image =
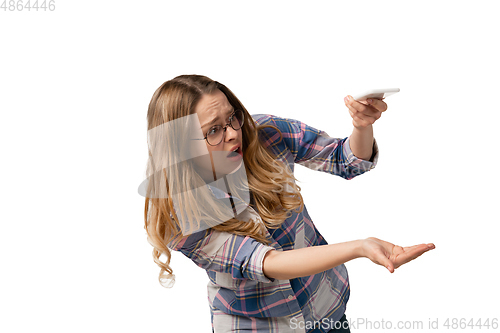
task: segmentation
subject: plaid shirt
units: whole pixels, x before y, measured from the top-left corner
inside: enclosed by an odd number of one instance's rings
[[[329,324],[343,317],[350,292],[347,271],[344,264],[315,275],[287,280],[268,279],[263,273],[262,266],[263,258],[267,252],[274,249],[282,251],[327,244],[313,223],[305,207],[301,213],[292,212],[291,216],[283,222],[278,229],[268,229],[268,235],[273,241],[269,246],[262,244],[252,238],[209,229],[186,236],[173,249],[181,252],[201,267],[206,270],[209,278],[208,287],[208,298],[211,311],[212,325],[215,332],[238,332],[242,330],[249,330],[253,332],[327,332],[334,327]],[[329,137],[326,133],[298,121],[269,115],[252,115],[256,124],[270,124],[276,126],[282,134],[283,139],[279,144],[279,133],[267,127],[260,133],[263,144],[275,153],[278,159],[288,164],[293,172],[295,163],[317,170],[340,176],[346,179],[350,179],[371,169],[375,166],[379,151],[375,142],[372,162],[361,160],[355,157],[349,147],[349,138],[341,139]],[[239,220],[245,221],[255,218],[262,221],[258,213],[250,206],[237,216]],[[209,186],[216,198],[228,198],[228,194],[218,189]],[[309,328],[314,321],[324,324],[314,329]]]

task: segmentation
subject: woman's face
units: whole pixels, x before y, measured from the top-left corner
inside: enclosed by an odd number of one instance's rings
[[[241,166],[243,158],[242,141],[242,129],[236,130],[228,125],[220,143],[216,145],[209,145],[206,140],[191,140],[191,151],[196,153],[192,154],[199,157],[193,159],[196,167],[196,170],[205,181],[211,182],[235,171]],[[204,94],[198,103],[195,108],[195,112],[198,116],[202,135],[206,136],[213,126],[219,125],[223,127],[227,125],[234,109],[222,91],[218,90],[214,93],[210,94]],[[236,154],[231,152],[236,150]]]

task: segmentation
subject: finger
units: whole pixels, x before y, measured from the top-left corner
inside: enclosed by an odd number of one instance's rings
[[[429,244],[421,244],[408,247],[404,247],[403,249],[405,252],[408,251],[412,250],[416,248],[421,247],[424,245],[425,245],[430,249],[434,249],[435,247],[436,246],[432,243],[427,243]]]
[[[370,119],[369,117],[365,117],[360,115],[351,115],[353,119],[353,125],[356,127],[366,127],[373,124],[375,121],[375,119]]]
[[[354,100],[348,100],[350,101],[346,102],[346,106],[350,109],[356,112],[358,112],[370,117],[374,118],[375,120],[380,118],[381,116],[381,111],[378,110],[370,105],[365,104]]]
[[[394,265],[390,260],[389,263],[385,266],[389,271],[390,273],[394,273],[395,269]]]
[[[406,248],[404,253],[399,254],[394,261],[396,269],[397,268],[402,265],[407,263],[417,258],[423,254],[424,253],[434,248],[432,247],[431,247],[426,244],[421,244],[419,245],[413,246],[409,248]],[[406,249],[408,249],[408,251],[406,251]]]
[[[355,108],[351,105],[348,105],[348,108],[352,117],[358,117],[369,124],[373,124],[380,116],[380,112],[374,116],[369,113],[370,112],[366,113],[361,112]]]
[[[375,99],[367,99],[366,102],[378,111],[383,112],[387,110],[387,105],[383,100]]]
[[[393,262],[391,260],[381,253],[378,253],[376,256],[376,261],[381,265],[385,267],[389,270],[390,273],[393,273],[395,269]]]

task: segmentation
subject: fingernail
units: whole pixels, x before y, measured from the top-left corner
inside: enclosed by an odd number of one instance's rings
[[[367,99],[367,101],[370,105],[371,103],[372,105],[373,99]]]
[[[344,99],[345,103],[348,103],[349,101],[349,96],[346,96]]]

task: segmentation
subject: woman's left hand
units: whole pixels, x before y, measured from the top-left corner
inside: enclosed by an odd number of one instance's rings
[[[382,112],[387,111],[387,104],[383,100],[375,99],[369,99],[365,101],[357,101],[352,98],[352,96],[348,96],[344,98],[344,101],[349,110],[350,115],[353,119],[353,124],[355,128],[365,128],[370,126],[377,120],[381,117]]]
[[[368,258],[373,262],[387,268],[392,274],[396,268],[417,258],[426,252],[435,248],[434,243],[416,245],[414,246],[404,247],[398,246],[393,244],[373,237],[370,237],[362,241],[362,256]]]

